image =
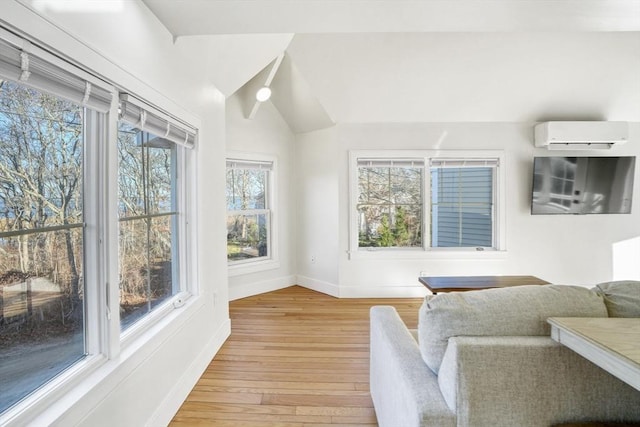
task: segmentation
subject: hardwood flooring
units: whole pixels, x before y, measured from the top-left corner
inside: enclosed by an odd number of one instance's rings
[[[288,426],[292,427],[338,425],[378,425],[369,392],[369,308],[374,305],[394,305],[409,328],[416,328],[421,298],[401,299],[338,299],[297,286],[230,302],[231,335],[215,357],[170,424],[172,427],[195,426]]]

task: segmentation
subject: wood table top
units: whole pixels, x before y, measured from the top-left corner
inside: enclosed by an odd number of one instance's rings
[[[527,285],[545,285],[550,283],[534,276],[517,276],[425,276],[419,277],[419,282],[426,286],[432,293],[445,292],[479,290],[485,289]]]
[[[552,325],[552,338],[570,348],[634,387],[640,391],[640,318],[556,318],[552,317],[547,320]]]

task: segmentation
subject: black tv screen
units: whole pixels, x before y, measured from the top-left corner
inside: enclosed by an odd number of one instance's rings
[[[535,157],[531,211],[532,214],[629,214],[631,210],[635,164],[635,157],[631,156],[623,157]]]

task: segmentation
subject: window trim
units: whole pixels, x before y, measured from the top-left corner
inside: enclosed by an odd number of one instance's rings
[[[506,180],[505,155],[503,150],[350,150],[349,156],[349,236],[348,259],[419,259],[430,258],[443,259],[460,258],[464,259],[487,258],[504,258],[506,254],[506,211],[505,186]],[[364,159],[370,160],[417,159],[424,160],[423,187],[423,240],[423,247],[401,248],[360,248],[358,241],[358,219],[357,210],[359,190],[358,185],[358,161]],[[430,231],[430,212],[431,204],[429,167],[432,159],[444,159],[449,158],[498,159],[498,166],[495,173],[493,197],[494,201],[494,238],[495,246],[491,248],[447,247],[431,247],[429,239]]]
[[[278,221],[277,209],[278,160],[276,156],[258,153],[251,153],[236,151],[227,151],[226,155],[225,170],[226,172],[226,163],[235,160],[239,162],[254,163],[271,163],[271,168],[267,177],[267,209],[251,210],[252,212],[267,211],[268,222],[269,226],[267,232],[267,236],[269,248],[269,256],[261,257],[254,259],[231,262],[227,261],[228,272],[228,276],[235,276],[280,268],[279,254]],[[241,211],[226,211],[226,218],[232,213]]]

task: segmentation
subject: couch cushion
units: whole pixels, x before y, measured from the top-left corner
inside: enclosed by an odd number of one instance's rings
[[[420,310],[418,330],[420,351],[425,362],[433,372],[437,374],[450,337],[461,336],[549,336],[550,328],[546,321],[548,317],[607,317],[607,310],[602,296],[586,288],[574,286],[550,285],[528,285],[522,286],[474,291],[445,293],[434,296],[427,296]]]
[[[615,281],[598,284],[593,290],[603,296],[605,305],[608,311],[609,317],[640,317],[640,281]]]

